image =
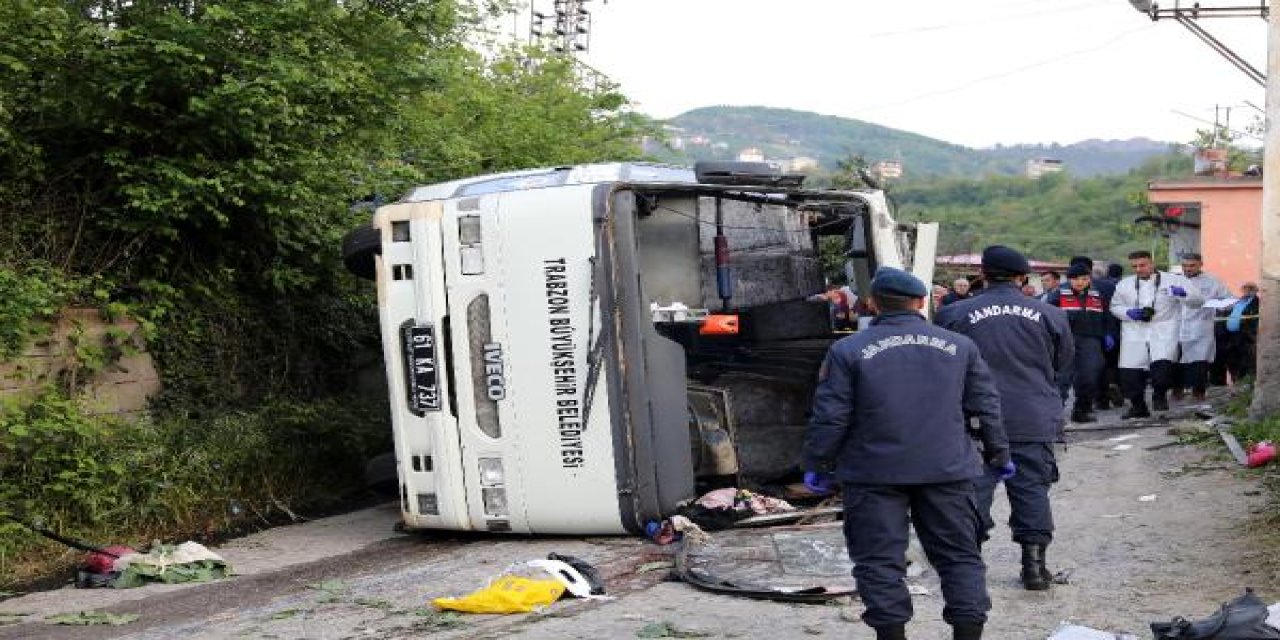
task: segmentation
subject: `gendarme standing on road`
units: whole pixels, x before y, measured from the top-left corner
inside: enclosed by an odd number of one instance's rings
[[[1022,294],[1020,288],[1031,268],[1027,259],[1014,249],[996,245],[984,250],[981,269],[989,286],[973,299],[942,308],[936,323],[968,336],[977,344],[996,381],[1001,401],[1001,413],[1018,473],[1004,483],[1012,510],[1009,521],[1013,540],[1022,546],[1022,582],[1028,590],[1048,590],[1052,576],[1045,564],[1045,550],[1052,541],[1054,526],[1049,495],[1051,485],[1059,479],[1053,443],[1061,440],[1064,421],[1062,401],[1057,384],[1059,372],[1073,365],[1074,342],[1067,318],[1063,310]],[[988,476],[978,483],[978,497],[987,530],[995,527],[990,513],[997,482]]]
[[[904,579],[908,541],[908,513],[929,559],[941,578],[944,600],[943,619],[953,627],[955,640],[980,639],[990,605],[980,547],[981,518],[975,503],[974,479],[993,474],[1012,475],[995,384],[977,348],[969,338],[930,325],[920,313],[929,292],[922,281],[903,271],[882,266],[871,284],[871,307],[877,315],[870,327],[834,344],[826,357],[815,396],[803,457],[808,485],[821,487],[832,472],[842,484],[845,509],[844,531],[858,591],[866,609],[862,619],[876,630],[878,640],[902,640],[914,608]],[[983,450],[981,454],[967,431],[966,415],[978,417]]]

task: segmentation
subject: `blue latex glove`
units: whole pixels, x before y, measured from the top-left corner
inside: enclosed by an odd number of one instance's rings
[[[1142,309],[1138,308],[1131,308],[1125,311],[1126,316],[1132,320],[1137,321],[1143,321],[1143,313]]]
[[[994,466],[990,466],[990,473],[1000,481],[1004,481],[1013,477],[1016,473],[1016,466],[1014,462],[1009,461],[998,467]]]
[[[833,487],[833,479],[832,474],[825,472],[820,472],[810,471],[804,473],[803,480],[805,487],[815,494],[820,495],[828,495],[832,493]]]
[[[1169,286],[1169,292],[1172,296],[1179,297],[1185,297],[1188,295],[1186,289],[1179,286]]]
[[[1114,350],[1116,346],[1116,341],[1114,336],[1110,335],[1105,335],[1103,339],[1104,350],[1108,352]]]

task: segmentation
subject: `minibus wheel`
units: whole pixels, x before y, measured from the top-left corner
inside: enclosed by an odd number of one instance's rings
[[[370,224],[365,224],[351,231],[342,240],[342,251],[344,264],[349,271],[358,277],[370,280],[376,280],[376,263],[375,256],[381,253],[381,231]]]

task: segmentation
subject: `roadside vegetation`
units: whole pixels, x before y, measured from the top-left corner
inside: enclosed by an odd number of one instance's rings
[[[420,0],[350,2],[226,0],[21,0],[0,5],[0,261],[0,362],[13,364],[30,344],[46,341],[60,313],[68,307],[96,307],[106,318],[129,317],[140,325],[136,335],[108,335],[102,344],[76,344],[72,369],[35,392],[0,404],[0,511],[84,540],[147,546],[152,539],[205,539],[322,510],[359,494],[364,460],[390,448],[385,396],[354,391],[360,367],[377,368],[380,353],[372,288],[344,273],[339,253],[341,235],[367,220],[369,204],[396,198],[411,185],[512,168],[635,157],[647,124],[609,84],[585,83],[572,62],[537,51],[500,49],[480,42],[485,21],[502,3]],[[129,422],[88,412],[78,393],[88,375],[141,347],[153,355],[165,385],[147,419]],[[0,523],[0,586],[17,584],[71,562],[76,555],[8,521]]]

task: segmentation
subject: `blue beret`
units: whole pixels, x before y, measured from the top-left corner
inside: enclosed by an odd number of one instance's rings
[[[871,284],[871,294],[886,294],[920,298],[926,297],[929,293],[924,283],[913,275],[905,271],[887,266],[881,266],[877,270]]]
[[[994,244],[983,251],[981,264],[983,272],[992,273],[1004,273],[1020,275],[1029,273],[1031,269],[1028,260],[1020,252],[1008,247]]]

